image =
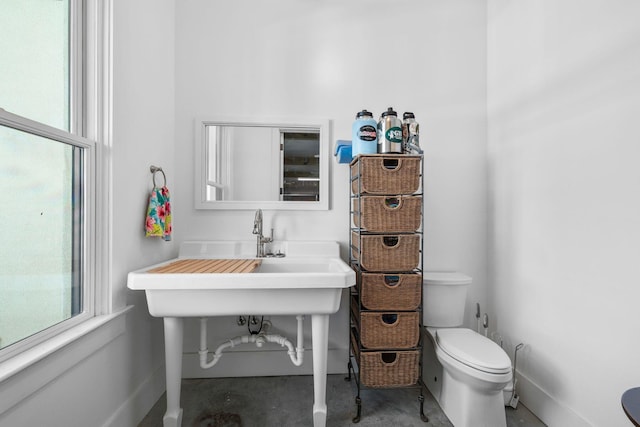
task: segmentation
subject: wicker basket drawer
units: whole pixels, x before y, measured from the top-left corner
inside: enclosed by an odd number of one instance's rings
[[[366,235],[352,232],[352,255],[360,264],[364,270],[373,271],[385,271],[389,272],[410,271],[418,267],[420,252],[420,235],[412,234],[384,235]]]
[[[407,351],[385,352],[361,352],[359,359],[360,378],[363,385],[367,387],[391,388],[392,387],[404,387],[411,386],[417,383],[419,368],[419,357],[420,353],[417,349]]]
[[[358,286],[362,305],[367,309],[372,310],[414,310],[418,308],[421,302],[422,280],[422,275],[413,273],[409,274],[391,274],[371,273],[363,272],[359,277],[359,281]]]
[[[360,155],[351,164],[352,190],[353,194],[365,193],[372,194],[410,194],[414,193],[419,189],[421,156],[375,154],[373,155]]]
[[[360,312],[360,328],[359,332],[362,346],[369,349],[384,349],[389,348],[402,349],[413,348],[417,346],[419,341],[419,312]]]
[[[373,232],[414,232],[420,228],[422,217],[422,196],[400,196],[363,196],[353,200],[352,206],[354,213],[353,217],[355,226]]]

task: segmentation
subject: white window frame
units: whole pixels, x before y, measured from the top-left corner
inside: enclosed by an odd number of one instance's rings
[[[0,104],[0,124],[24,132],[83,148],[83,192],[84,214],[82,224],[82,281],[83,309],[82,313],[0,350],[0,382],[113,319],[114,313],[110,275],[110,222],[109,218],[110,170],[111,122],[111,61],[112,0],[70,0],[71,13],[70,18],[71,33],[70,42],[71,73],[70,98],[70,133],[2,110]]]

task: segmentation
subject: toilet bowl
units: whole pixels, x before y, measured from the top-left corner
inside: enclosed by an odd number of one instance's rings
[[[466,300],[466,290],[472,279],[459,273],[434,273],[424,272],[423,277],[424,305],[423,322],[426,327],[428,338],[424,344],[423,378],[426,385],[454,426],[459,427],[506,427],[503,391],[513,378],[510,359],[501,347],[491,340],[470,329],[458,327],[462,323],[464,304],[460,302]]]
[[[503,389],[511,382],[512,374],[509,358],[499,346],[487,338],[469,329],[461,328],[426,328],[434,351],[426,357],[435,357],[441,366],[441,387],[436,399],[447,416],[455,427],[506,427],[506,419],[504,407]]]

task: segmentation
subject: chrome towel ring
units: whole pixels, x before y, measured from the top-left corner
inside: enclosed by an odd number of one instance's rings
[[[158,172],[162,173],[162,174],[164,182],[163,187],[166,186],[167,181],[166,176],[162,168],[152,165],[150,167],[150,171],[153,175],[153,182],[154,188],[157,188],[156,179],[155,179],[157,171]]]

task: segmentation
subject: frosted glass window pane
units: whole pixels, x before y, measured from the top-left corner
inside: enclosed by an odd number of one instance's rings
[[[82,202],[78,179],[81,175],[81,149],[76,147],[0,126],[0,192],[3,196],[2,209],[2,244],[0,250],[0,349],[72,317],[82,311],[79,266],[79,237],[80,224],[74,222]]]
[[[60,129],[69,130],[70,116],[70,57],[69,0],[2,0],[0,7],[0,108]]]

